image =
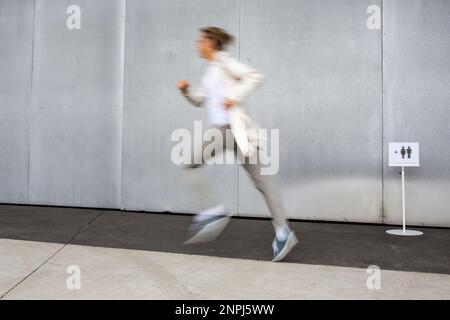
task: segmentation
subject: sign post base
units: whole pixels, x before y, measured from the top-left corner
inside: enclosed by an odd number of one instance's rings
[[[407,236],[416,236],[423,235],[423,232],[414,230],[413,230],[394,229],[390,230],[388,230],[385,232],[392,235]]]

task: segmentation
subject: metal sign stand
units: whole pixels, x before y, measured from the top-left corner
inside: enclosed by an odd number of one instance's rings
[[[424,232],[413,230],[406,230],[406,223],[405,202],[405,170],[403,165],[402,167],[401,175],[402,177],[402,210],[403,218],[402,216],[403,223],[403,227],[402,229],[398,229],[388,230],[386,231],[388,234],[404,236],[413,236],[422,235],[423,233]]]

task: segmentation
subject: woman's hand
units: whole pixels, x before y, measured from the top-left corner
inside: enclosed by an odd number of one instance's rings
[[[227,110],[228,109],[229,109],[235,106],[236,105],[236,101],[228,99],[226,99],[223,104]]]
[[[177,87],[182,93],[186,93],[189,87],[190,86],[188,81],[184,80],[180,80],[177,86]]]

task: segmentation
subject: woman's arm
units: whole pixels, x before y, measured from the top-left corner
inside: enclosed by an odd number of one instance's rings
[[[206,95],[205,88],[204,90],[203,81],[204,81],[202,78],[202,83],[192,94],[189,90],[190,85],[188,81],[184,80],[181,80],[178,84],[178,88],[181,92],[182,95],[193,105],[199,108],[202,104]]]
[[[257,87],[264,82],[265,78],[264,74],[249,66],[241,62],[237,59],[233,57],[229,56],[225,58],[223,65],[230,74],[234,77],[238,79],[238,81],[233,91],[229,93],[228,99],[236,102],[241,103],[249,94],[253,90]]]
[[[192,93],[188,90],[182,92],[182,94],[190,103],[196,107],[201,107],[205,97],[205,90],[203,89],[204,88],[200,86]]]

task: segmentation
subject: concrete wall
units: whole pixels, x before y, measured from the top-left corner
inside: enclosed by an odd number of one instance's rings
[[[257,66],[266,73],[267,82],[251,100],[250,111],[266,128],[280,128],[280,171],[275,179],[284,197],[286,209],[291,216],[310,219],[373,222],[381,222],[382,189],[381,152],[382,131],[381,84],[381,32],[368,29],[366,25],[367,7],[372,4],[380,5],[379,1],[301,1],[295,0],[279,2],[267,0],[247,0],[242,2],[241,59]],[[268,213],[262,201],[255,201],[260,198],[242,169],[239,192],[240,212],[247,214]]]
[[[324,0],[316,1],[286,0],[281,2],[272,0],[117,0],[73,1],[51,0],[0,0],[0,149],[0,202],[117,208],[150,211],[195,212],[199,207],[187,188],[182,170],[170,161],[172,130],[179,128],[193,129],[193,120],[204,120],[204,110],[189,107],[175,89],[178,79],[189,79],[195,87],[206,64],[198,58],[195,46],[198,27],[215,24],[231,32],[239,41],[229,50],[243,61],[262,71],[268,80],[248,101],[249,112],[265,128],[280,128],[280,172],[273,179],[283,196],[287,212],[293,218],[341,221],[399,223],[401,218],[400,179],[398,169],[387,167],[387,142],[404,140],[421,142],[421,167],[407,170],[407,208],[409,223],[450,227],[449,205],[450,177],[449,105],[450,99],[450,29],[450,2],[443,0]],[[207,167],[202,174],[215,178],[211,186],[234,214],[251,216],[268,216],[267,209],[243,170],[234,165]],[[78,5],[81,10],[81,30],[69,30],[66,26],[69,5]],[[372,28],[373,16],[377,8],[383,9],[381,29]]]
[[[197,84],[206,65],[197,55],[196,48],[197,29],[201,26],[218,24],[235,34],[239,33],[239,1],[222,0],[218,1],[198,0],[192,1],[164,0],[142,1],[127,1],[125,75],[124,123],[122,204],[126,209],[183,212],[193,212],[199,208],[196,198],[192,197],[182,170],[171,162],[171,150],[175,143],[171,141],[171,133],[178,128],[186,128],[193,132],[193,121],[205,120],[204,110],[190,107],[176,91],[177,82],[183,78],[190,79],[193,86]],[[222,199],[230,210],[236,211],[237,193],[237,165],[206,167],[202,174],[215,178],[211,186],[222,195]]]
[[[450,1],[444,0],[418,1],[394,0],[384,0],[384,75],[384,141],[420,141],[421,168],[407,168],[406,177],[407,215],[409,223],[450,226],[450,70]],[[385,157],[384,166],[384,194],[385,222],[396,223],[401,221],[401,184],[399,184],[398,168],[389,168]]]
[[[30,153],[29,190],[28,203],[102,207],[118,207],[120,203],[122,132],[124,26],[125,6],[124,1],[96,0],[75,1],[81,9],[81,30],[71,30],[66,27],[66,8],[75,2],[56,0],[36,0],[33,61],[33,81],[30,132]]]
[[[31,99],[31,87],[33,40],[34,1],[0,1],[0,126],[0,202],[27,203],[29,155],[29,122]]]

